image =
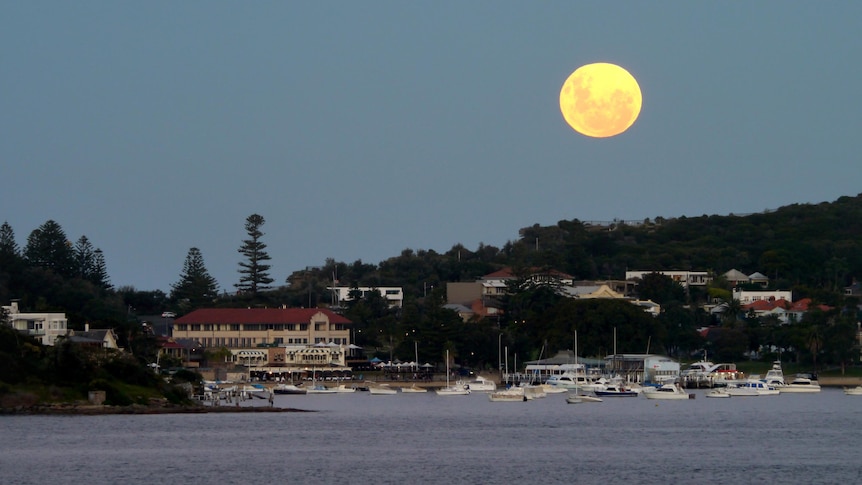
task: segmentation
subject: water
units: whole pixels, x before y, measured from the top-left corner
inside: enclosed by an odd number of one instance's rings
[[[857,446],[862,416],[862,397],[845,395],[838,389],[824,389],[820,394],[707,399],[700,390],[696,400],[654,401],[643,398],[608,398],[602,403],[566,404],[564,393],[525,403],[491,403],[485,394],[444,397],[430,393],[372,397],[366,392],[336,395],[276,396],[275,405],[320,411],[315,413],[279,413],[81,416],[0,416],[0,484],[129,483],[331,483],[346,482],[372,484],[441,483],[614,483],[626,481],[634,483],[855,483],[862,479]]]

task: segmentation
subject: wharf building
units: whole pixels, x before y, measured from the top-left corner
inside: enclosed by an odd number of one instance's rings
[[[352,321],[327,309],[315,308],[250,308],[246,309],[200,309],[176,319],[173,326],[173,338],[197,341],[204,352],[208,349],[227,349],[230,353],[225,360],[246,368],[248,377],[267,376],[295,380],[323,374],[345,376],[351,371],[346,362],[358,347],[350,342]]]

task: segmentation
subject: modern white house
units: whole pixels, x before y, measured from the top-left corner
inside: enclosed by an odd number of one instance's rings
[[[2,306],[8,313],[9,324],[14,328],[20,332],[31,336],[39,340],[44,345],[53,346],[57,338],[67,335],[67,319],[65,313],[40,312],[38,313],[23,313],[19,311],[18,303],[14,301],[8,306]]]
[[[360,298],[364,298],[372,292],[376,291],[380,293],[383,298],[387,300],[390,308],[401,308],[403,304],[404,295],[401,287],[360,287],[356,288],[348,286],[334,286],[326,288],[334,295],[334,306],[343,306],[343,302],[351,300],[351,292],[358,290],[361,294]]]
[[[707,271],[682,271],[672,270],[668,271],[662,270],[650,270],[648,271],[626,271],[625,275],[625,279],[630,281],[637,279],[641,279],[646,275],[652,273],[658,273],[669,277],[684,287],[695,286],[706,286],[711,282],[712,278]]]
[[[740,288],[734,288],[732,295],[733,299],[738,301],[743,305],[758,301],[771,301],[784,300],[788,302],[792,302],[792,291],[776,290],[744,290]]]

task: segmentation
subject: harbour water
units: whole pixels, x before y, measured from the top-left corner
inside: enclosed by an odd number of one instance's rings
[[[684,401],[655,401],[642,398],[607,398],[601,403],[566,404],[564,393],[528,402],[492,403],[485,394],[444,397],[431,393],[373,396],[366,392],[334,395],[276,396],[274,405],[318,411],[313,413],[242,413],[81,416],[0,416],[0,484],[131,483],[223,484],[230,483],[365,483],[369,484],[460,483],[730,483],[847,483],[862,480],[858,434],[862,426],[862,396],[845,396],[840,389],[824,389],[821,393],[720,399],[705,399],[705,391],[693,391],[697,399]],[[243,405],[270,405],[261,399]]]

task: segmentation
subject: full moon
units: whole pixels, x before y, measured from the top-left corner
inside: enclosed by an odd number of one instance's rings
[[[634,123],[638,116],[642,105],[642,96],[638,83],[630,73],[617,65],[606,63],[593,63],[577,68],[564,82],[560,94],[560,108],[565,121],[576,131],[586,136],[602,138],[614,136],[624,132]]]

